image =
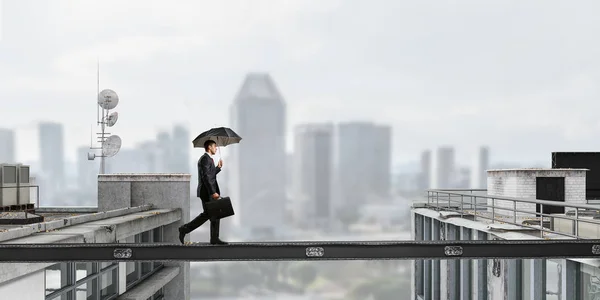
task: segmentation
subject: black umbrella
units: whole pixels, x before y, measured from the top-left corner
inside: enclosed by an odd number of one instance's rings
[[[196,148],[203,148],[206,141],[211,140],[216,142],[217,146],[222,147],[232,144],[239,143],[242,139],[239,135],[229,128],[223,127],[219,127],[217,128],[213,128],[198,135],[193,141],[193,146]]]

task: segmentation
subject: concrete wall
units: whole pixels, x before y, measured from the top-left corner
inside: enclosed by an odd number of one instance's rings
[[[40,270],[17,279],[0,284],[0,294],[3,299],[16,299],[39,300],[45,300],[45,270]],[[32,287],[43,287],[41,288],[30,288]]]
[[[523,198],[536,199],[536,177],[565,177],[565,202],[569,204],[586,204],[585,191],[586,169],[509,169],[507,170],[488,170],[487,193],[491,196],[501,196],[517,198]],[[527,203],[517,203],[517,209],[535,213],[536,209],[536,205]],[[495,200],[494,205],[499,208],[513,209],[514,205],[512,201]],[[496,214],[513,214],[508,211],[496,209]],[[516,214],[522,216],[526,215],[531,216],[533,214],[521,213]],[[488,205],[492,205],[492,200],[488,198]],[[490,207],[487,211],[491,211]]]
[[[104,174],[98,175],[98,210],[103,211],[146,204],[152,204],[156,208],[182,208],[182,219],[164,227],[164,242],[179,243],[178,236],[178,227],[190,221],[190,174],[162,174]],[[190,262],[165,262],[165,266],[179,266],[181,271],[164,289],[165,299],[182,300],[190,300],[190,287],[189,274]]]

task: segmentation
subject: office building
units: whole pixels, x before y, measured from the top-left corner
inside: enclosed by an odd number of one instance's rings
[[[286,104],[270,75],[262,73],[250,73],[246,77],[231,106],[231,128],[244,138],[243,142],[228,149],[231,153],[230,170],[230,180],[229,184],[232,198],[238,203],[234,221],[239,228],[254,236],[273,236],[283,227],[286,198],[285,184],[286,180]],[[261,176],[256,176],[259,171]]]
[[[88,153],[92,151],[89,146],[82,146],[77,149],[76,155],[77,171],[77,186],[80,191],[87,191],[95,195],[97,190],[97,176],[99,172],[99,160],[88,160]]]
[[[421,153],[420,167],[420,183],[419,187],[422,189],[428,189],[430,188],[431,176],[431,151],[430,150],[426,150]]]
[[[425,203],[414,203],[412,208],[413,236],[415,240],[552,240],[580,238],[585,239],[599,239],[600,225],[595,221],[599,216],[598,211],[586,206],[585,191],[586,169],[500,169],[487,171],[487,191],[443,191],[431,194]],[[447,260],[418,260],[413,262],[413,299],[433,300],[470,299],[502,300],[509,299],[597,299],[600,269],[596,259],[568,259],[477,259]],[[557,204],[552,206],[532,199],[551,201]],[[578,223],[574,222],[576,209],[578,213]]]
[[[473,166],[471,172],[471,183],[470,187],[473,189],[486,189],[487,183],[487,169],[489,169],[489,147],[480,147],[477,153],[474,157],[474,161]]]
[[[456,173],[455,156],[454,148],[450,147],[439,147],[436,151],[432,158],[431,165],[431,180],[430,185],[432,189],[447,188],[454,188],[453,175]]]
[[[341,205],[355,205],[359,206],[367,202],[389,198],[391,179],[391,129],[387,126],[381,126],[368,122],[345,122],[338,125],[337,136],[338,145],[337,169],[339,184],[339,195],[343,202]]]
[[[98,176],[98,206],[93,208],[61,207],[51,207],[36,209],[36,214],[44,216],[44,220],[32,231],[24,231],[12,225],[0,225],[0,243],[179,243],[177,228],[189,220],[189,175],[179,174],[107,174]],[[185,300],[190,298],[189,262],[66,262],[62,263],[0,263],[0,298],[5,299],[50,300],[55,299],[129,299],[156,300],[160,299]],[[155,193],[135,193],[143,190],[151,190]]]
[[[333,124],[304,124],[296,127],[294,133],[293,186],[295,220],[301,224],[312,227],[323,228],[329,227],[332,213],[333,142],[334,127]]]
[[[189,173],[197,168],[191,168],[195,165],[191,158],[190,153],[190,149],[192,146],[192,139],[193,139],[190,135],[189,131],[185,126],[178,125],[173,128],[172,136],[171,149],[171,155],[170,168],[171,172],[178,173]]]
[[[40,189],[41,196],[45,202],[50,204],[54,202],[56,196],[63,192],[66,186],[65,169],[64,134],[63,124],[51,122],[43,122],[39,124],[39,133],[40,153],[41,169],[40,180],[43,184]]]
[[[0,163],[16,163],[15,151],[16,147],[15,134],[14,130],[8,129],[0,129]]]

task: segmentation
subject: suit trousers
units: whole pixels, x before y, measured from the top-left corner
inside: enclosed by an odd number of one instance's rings
[[[186,233],[189,233],[196,229],[202,225],[207,221],[210,220],[210,236],[211,240],[219,239],[219,235],[220,219],[216,218],[211,218],[207,213],[206,203],[212,199],[202,199],[203,212],[196,217],[190,222],[184,225],[183,227]]]

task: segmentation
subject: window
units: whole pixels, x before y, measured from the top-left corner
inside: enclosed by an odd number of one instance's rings
[[[531,281],[531,268],[533,261],[532,259],[523,259],[522,262],[522,299],[525,300],[530,300],[531,298],[531,287],[533,284]]]
[[[68,277],[68,263],[59,263],[46,268],[45,273],[46,290],[45,294],[48,295],[67,286],[69,284]]]
[[[100,263],[92,262],[76,262],[74,263],[65,263],[52,265],[46,269],[46,281],[49,288],[46,292],[46,300],[84,300],[111,299],[117,296],[118,290],[118,263],[114,262],[104,262]]]
[[[105,273],[100,276],[100,283],[101,289],[100,293],[101,299],[105,299],[114,295],[117,293],[118,285],[118,268],[115,268],[110,271]]]
[[[93,263],[76,263],[76,269],[75,267],[76,273],[76,279],[74,280],[78,281],[94,273],[92,269]]]
[[[563,260],[548,259],[546,262],[546,300],[558,300],[562,299],[562,266]]]
[[[153,234],[153,243],[159,243],[163,241],[163,227],[161,226],[162,227],[158,227],[152,230]]]
[[[75,299],[78,300],[93,300],[98,299],[97,291],[98,283],[98,277],[97,277],[93,279],[76,287],[75,291],[76,295]]]

